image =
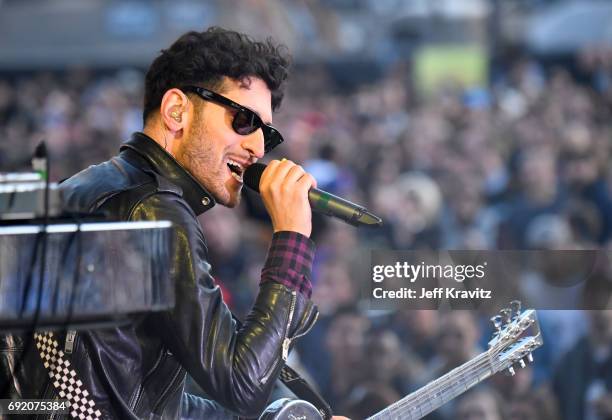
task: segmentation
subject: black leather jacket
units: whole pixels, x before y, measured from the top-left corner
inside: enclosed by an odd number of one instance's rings
[[[175,251],[171,271],[175,284],[176,305],[172,311],[148,314],[143,320],[125,327],[83,331],[78,332],[70,361],[105,418],[226,418],[234,414],[246,417],[256,417],[263,410],[283,364],[282,346],[311,328],[317,317],[316,307],[306,297],[276,282],[262,283],[253,308],[239,330],[210,273],[205,239],[195,216],[214,206],[214,199],[180,165],[152,140],[137,132],[121,149],[120,154],[107,162],[88,168],[62,184],[64,195],[70,207],[88,211],[103,209],[119,220],[169,220],[173,222]],[[13,373],[13,396],[23,398],[49,398],[56,395],[37,353],[31,349],[26,352],[22,369]],[[8,336],[0,344],[3,374],[8,374],[7,362],[22,350],[23,341]],[[216,403],[185,395],[183,389],[187,372]],[[231,411],[223,411],[218,404]]]

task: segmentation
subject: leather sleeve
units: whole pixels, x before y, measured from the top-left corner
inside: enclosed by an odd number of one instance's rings
[[[242,416],[257,416],[263,409],[284,362],[283,358],[293,338],[310,329],[317,316],[316,308],[304,295],[275,282],[266,282],[262,284],[254,306],[239,330],[222,298],[221,291],[211,276],[204,236],[193,212],[179,196],[169,193],[160,193],[148,197],[135,207],[131,220],[171,220],[174,225],[174,252],[171,274],[175,289],[175,305],[174,310],[151,316],[154,327],[162,336],[165,344],[209,397]]]

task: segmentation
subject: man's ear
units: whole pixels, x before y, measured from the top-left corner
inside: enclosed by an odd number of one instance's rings
[[[172,88],[167,91],[162,98],[160,106],[160,117],[164,125],[173,133],[177,133],[186,127],[186,122],[183,116],[187,111],[188,98],[180,89]]]

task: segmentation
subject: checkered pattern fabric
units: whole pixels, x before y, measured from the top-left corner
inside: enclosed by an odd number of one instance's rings
[[[284,383],[295,380],[300,378],[298,374],[292,369],[289,366],[285,365],[282,369],[280,374],[280,378],[283,383]]]
[[[71,407],[70,415],[74,418],[92,420],[101,418],[101,412],[96,409],[95,402],[89,398],[89,392],[84,388],[83,383],[79,380],[76,372],[72,369],[69,361],[65,359],[63,351],[59,350],[59,345],[52,332],[45,332],[43,333],[35,333],[35,339],[36,345],[44,365],[47,370],[55,388],[58,392],[61,398],[69,400]]]
[[[291,289],[299,292],[310,298],[312,292],[312,288],[310,279],[315,251],[315,246],[313,241],[300,233],[287,231],[283,231],[274,233],[265,265],[262,271],[261,283],[272,281],[282,284]]]

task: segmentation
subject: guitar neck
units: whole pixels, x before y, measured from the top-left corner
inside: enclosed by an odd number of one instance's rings
[[[416,420],[420,419],[490,376],[495,372],[489,352],[485,352],[426,385],[371,417],[367,420],[400,419]]]
[[[368,419],[373,420],[399,419],[418,420],[425,416],[495,373],[507,369],[514,375],[513,364],[518,363],[521,367],[525,367],[525,359],[533,363],[532,352],[543,344],[535,311],[531,309],[520,312],[520,302],[514,301],[510,303],[513,309],[505,308],[496,316],[491,319],[497,330],[488,344],[490,349],[386,408]],[[316,407],[306,401],[282,399],[280,404],[272,404],[262,415],[259,420],[269,420],[295,418],[321,419],[320,414]]]

